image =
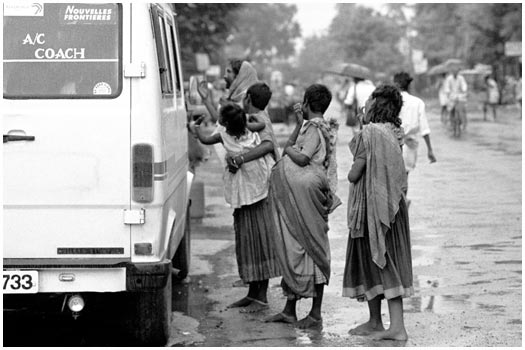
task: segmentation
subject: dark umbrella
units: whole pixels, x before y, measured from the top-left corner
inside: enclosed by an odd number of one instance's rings
[[[448,66],[446,67],[458,66],[462,67],[463,65],[463,61],[460,59],[452,58],[445,61],[444,65]]]
[[[450,72],[451,68],[455,67],[459,67],[462,68],[464,64],[462,60],[461,59],[451,58],[452,59],[448,59],[444,62],[435,66],[434,66],[427,71],[427,75],[436,75]]]
[[[357,78],[365,79],[369,79],[373,76],[371,70],[364,66],[358,64],[352,63],[341,63],[336,65],[327,71],[327,73],[331,73],[346,76]]]
[[[449,68],[443,63],[437,65],[432,67],[427,71],[427,75],[437,75],[441,74],[446,73],[449,71]]]
[[[364,66],[358,64],[352,63],[348,63],[344,68],[342,74],[345,75],[356,78],[367,79],[371,78],[372,77],[372,73],[370,69]]]

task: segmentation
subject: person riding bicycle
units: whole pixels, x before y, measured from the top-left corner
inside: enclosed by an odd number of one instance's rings
[[[455,125],[454,121],[456,117],[458,118],[462,129],[465,130],[467,123],[466,109],[467,95],[467,84],[465,78],[459,74],[460,67],[458,64],[451,67],[451,73],[446,79],[444,85],[444,90],[448,98],[448,108],[450,115],[451,124]],[[454,130],[454,134],[456,135],[456,130]],[[457,130],[458,134],[461,130]]]

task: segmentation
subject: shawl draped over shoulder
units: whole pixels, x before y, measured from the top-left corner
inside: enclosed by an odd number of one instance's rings
[[[361,141],[366,151],[366,170],[359,180],[351,187],[348,206],[348,225],[351,237],[356,238],[363,237],[366,224],[368,230],[372,257],[375,264],[381,268],[385,267],[385,235],[389,230],[399,209],[399,202],[404,196],[403,190],[406,186],[407,180],[400,144],[402,131],[389,123],[372,123],[365,126],[361,132],[350,142],[350,148],[354,155]]]

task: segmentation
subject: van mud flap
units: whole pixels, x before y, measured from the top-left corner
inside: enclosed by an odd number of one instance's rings
[[[169,276],[171,273],[171,260],[164,260],[164,261],[152,263],[143,263],[129,264],[126,268],[126,289],[129,291],[151,290],[165,287]]]

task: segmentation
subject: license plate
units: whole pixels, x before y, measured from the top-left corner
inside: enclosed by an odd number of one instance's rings
[[[23,294],[38,293],[38,271],[26,271],[22,270],[14,271],[7,271],[3,270],[3,292],[6,294]]]

